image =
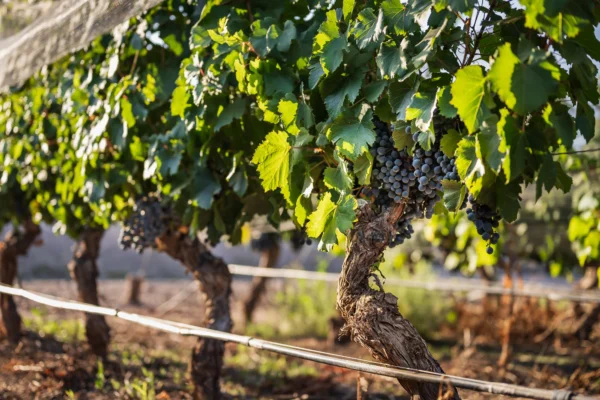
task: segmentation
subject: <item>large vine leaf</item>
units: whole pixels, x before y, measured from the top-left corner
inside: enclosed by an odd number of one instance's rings
[[[340,199],[338,203],[334,203],[331,198],[331,193],[327,192],[321,199],[318,204],[317,208],[308,218],[307,229],[306,231],[309,237],[317,238],[321,237],[319,247],[321,250],[330,249],[332,245],[337,244],[337,237],[336,233],[339,231],[344,233],[351,229],[356,216],[355,211],[357,207],[357,201],[352,195],[348,195]]]
[[[488,113],[487,107],[484,102],[486,79],[480,66],[469,66],[459,70],[456,74],[456,79],[451,88],[452,99],[450,102],[457,110],[462,120],[470,133],[477,131]]]
[[[287,141],[288,137],[287,133],[280,131],[273,131],[267,135],[264,141],[259,145],[251,161],[256,165],[265,190],[273,190],[280,189],[285,198],[289,200],[290,192],[289,178],[290,172],[290,153],[291,147]]]
[[[361,119],[348,114],[340,116],[332,123],[327,132],[327,137],[336,145],[336,149],[342,154],[352,160],[356,160],[361,154],[367,152],[369,148],[374,142],[376,137],[371,120],[372,113],[370,111]]]

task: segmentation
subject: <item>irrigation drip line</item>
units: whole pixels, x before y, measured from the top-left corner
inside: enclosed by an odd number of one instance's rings
[[[567,390],[553,390],[530,388],[516,385],[484,381],[395,366],[327,353],[278,343],[247,336],[218,331],[187,324],[120,311],[116,309],[91,305],[79,302],[36,293],[27,290],[6,285],[0,283],[0,293],[26,298],[35,302],[57,308],[115,317],[137,324],[185,336],[194,336],[235,343],[262,350],[353,370],[405,380],[452,385],[459,388],[501,395],[514,396],[545,400],[590,400],[596,398],[583,395],[579,395]]]
[[[427,282],[392,278],[388,278],[384,282],[392,286],[399,286],[409,288],[422,289],[430,291],[467,292],[480,292],[501,295],[505,294],[523,297],[530,297],[545,298],[556,301],[561,300],[567,300],[577,302],[600,303],[600,294],[587,291],[580,291],[564,290],[553,288],[538,288],[534,287],[514,288],[507,288],[497,285],[484,286],[464,280],[434,281]],[[275,269],[233,264],[229,264],[229,270],[234,275],[253,276],[284,279],[300,279],[333,282],[338,282],[339,274],[328,272],[321,272],[280,268]]]

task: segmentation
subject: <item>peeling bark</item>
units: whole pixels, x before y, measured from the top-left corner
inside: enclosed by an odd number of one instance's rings
[[[256,307],[266,288],[268,278],[264,277],[254,277],[249,297],[246,301],[245,306],[245,324],[252,322],[252,318]],[[277,262],[280,252],[280,247],[279,243],[274,243],[272,247],[262,252],[259,262],[259,267],[266,268],[273,268]]]
[[[213,256],[205,245],[196,238],[191,239],[185,231],[163,234],[157,241],[158,250],[162,251],[179,261],[193,274],[198,283],[205,305],[204,327],[230,333],[233,324],[230,314],[231,275],[224,261],[220,258]],[[199,338],[195,347],[192,352],[190,367],[194,388],[194,399],[217,399],[221,398],[219,380],[223,364],[224,342],[212,339]]]
[[[349,332],[354,340],[368,349],[373,357],[379,361],[389,364],[440,373],[445,373],[430,353],[425,342],[411,323],[400,314],[397,303],[397,297],[384,291],[376,276],[372,272],[372,267],[381,260],[383,254],[394,234],[394,224],[404,211],[404,204],[400,204],[377,216],[367,204],[358,211],[358,220],[349,237],[347,251],[339,281],[337,300],[337,308],[346,322],[345,330]],[[438,384],[411,381],[398,379],[400,383],[412,396],[419,395],[422,400],[433,400],[438,398],[439,390]],[[374,277],[381,290],[375,290],[369,287],[369,277]],[[455,389],[448,399],[461,399]]]
[[[97,229],[86,229],[80,236],[79,240],[76,244],[73,257],[68,266],[69,271],[72,278],[76,283],[79,301],[99,306],[97,283],[98,274],[97,261],[100,248],[100,243],[105,230]],[[85,331],[88,342],[93,353],[100,357],[106,357],[108,353],[108,345],[110,341],[110,329],[103,315],[85,314]]]
[[[16,230],[9,232],[6,236],[4,241],[0,246],[0,282],[12,286],[17,274],[18,262],[17,258],[21,255],[25,255],[31,246],[36,240],[41,231],[40,227],[28,219],[23,225],[23,233]],[[21,334],[21,319],[12,296],[4,294],[0,294],[0,309],[2,316],[3,325],[0,329],[2,334],[6,336],[11,342],[15,343],[19,341]]]

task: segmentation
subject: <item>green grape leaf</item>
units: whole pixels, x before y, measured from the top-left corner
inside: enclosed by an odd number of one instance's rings
[[[325,73],[323,67],[320,63],[314,63],[316,64],[312,64],[309,68],[310,72],[309,73],[309,87],[311,90],[315,88],[318,84],[321,78]]]
[[[185,111],[189,106],[189,98],[190,96],[185,86],[178,86],[173,92],[171,100],[171,115],[178,116],[183,119],[185,116]]]
[[[211,209],[213,203],[214,195],[218,194],[221,190],[221,186],[218,180],[216,180],[210,171],[204,167],[198,167],[193,175],[191,186],[191,198],[193,201],[194,205],[206,210]]]
[[[514,181],[507,184],[498,179],[496,182],[496,197],[498,210],[502,218],[508,222],[514,222],[517,218],[520,207],[520,203],[521,199],[520,195],[521,191],[521,187],[518,182]]]
[[[234,102],[227,105],[222,111],[219,115],[217,119],[214,127],[214,131],[217,132],[223,127],[228,125],[232,123],[234,119],[240,119],[244,115],[246,108],[246,100],[242,98],[237,98]]]
[[[476,132],[488,113],[486,105],[483,101],[485,93],[485,89],[486,79],[483,75],[483,69],[479,66],[469,66],[459,70],[456,74],[456,79],[451,87],[452,100],[449,102],[455,107],[462,120],[470,133]]]
[[[455,212],[459,211],[464,201],[466,194],[466,187],[461,183],[456,181],[448,180],[442,180],[443,190],[443,196],[444,204],[448,211]]]
[[[500,172],[506,153],[505,142],[502,142],[500,137],[497,132],[498,116],[493,115],[483,122],[481,132],[477,134],[477,140],[479,144],[481,153],[483,158],[489,167],[496,173]]]
[[[330,249],[332,245],[337,243],[337,231],[344,233],[352,228],[356,215],[355,210],[357,207],[357,201],[351,194],[341,198],[337,204],[331,200],[331,193],[327,192],[320,200],[315,211],[308,217],[307,232],[308,236],[315,238],[322,237],[319,246],[321,250],[326,249]]]
[[[405,121],[408,107],[410,106],[415,95],[418,89],[418,80],[416,84],[411,83],[409,79],[401,82],[394,82],[389,85],[388,93],[389,99],[389,103],[392,109],[396,113],[398,121],[399,120]]]
[[[556,68],[547,62],[538,64],[522,64],[513,72],[511,88],[515,96],[516,100],[513,110],[522,115],[538,110],[541,106],[547,102],[549,96],[555,93],[558,86]]]
[[[417,128],[424,132],[432,130],[431,121],[432,123],[433,114],[437,101],[436,92],[418,92],[413,97],[410,105],[406,110],[406,120],[409,121],[415,120],[415,124]]]
[[[335,91],[334,91],[325,98],[325,105],[330,117],[332,119],[337,117],[340,113],[344,104],[346,97],[351,104],[356,100],[366,73],[366,68],[359,68],[350,75],[344,78],[339,78],[343,81],[337,81],[338,85]]]
[[[179,168],[182,158],[182,153],[174,151],[170,149],[161,148],[155,156],[160,175],[164,177],[170,175],[174,175],[178,172]]]
[[[210,46],[212,42],[208,30],[204,27],[200,25],[200,21],[193,26],[191,31],[190,42],[190,49],[201,48],[205,48]]]
[[[587,103],[583,102],[578,102],[576,112],[576,127],[585,139],[588,143],[594,138],[595,134],[595,121],[596,123],[595,115],[593,110]]]
[[[452,97],[449,86],[445,86],[440,89],[437,94],[437,103],[439,111],[441,115],[447,118],[452,118],[456,117],[457,113],[457,109],[450,103]]]
[[[576,215],[572,217],[569,224],[568,231],[569,240],[573,242],[578,239],[584,238],[589,235],[590,231],[594,225],[594,220],[590,218],[588,219]]]
[[[383,10],[380,9],[377,17],[371,8],[364,8],[358,15],[357,22],[354,28],[353,32],[355,36],[357,45],[358,45],[359,49],[363,49],[371,43],[378,42],[383,35],[384,26],[383,17]]]
[[[542,189],[545,188],[547,192],[551,191],[555,184],[557,176],[557,169],[554,161],[549,153],[544,156],[542,164],[537,177],[536,184],[536,201],[540,198],[542,194]]]
[[[354,11],[355,3],[356,0],[343,0],[343,5],[342,7],[344,19],[345,21],[349,21],[349,19]]]
[[[387,26],[392,27],[397,34],[405,34],[415,26],[413,15],[412,16],[401,2],[397,0],[384,0],[381,4],[381,9],[383,12],[384,17]]]
[[[132,128],[136,123],[136,119],[133,113],[132,109],[132,105],[130,101],[124,97],[122,97],[120,101],[121,109],[121,115],[123,119],[126,123],[128,128]]]
[[[569,114],[569,109],[564,105],[555,103],[553,104],[549,104],[544,111],[543,116],[547,124],[555,129],[559,138],[561,139],[561,143],[568,149],[572,148],[573,142],[576,136],[576,132],[574,120]]]
[[[403,40],[400,46],[389,46],[384,43],[381,45],[379,53],[376,58],[376,61],[380,74],[383,79],[385,77],[394,78],[398,72],[398,76],[402,76],[408,68],[405,50],[409,43],[407,40]]]
[[[278,38],[277,46],[277,50],[281,52],[287,52],[290,48],[292,41],[297,38],[297,31],[295,26],[292,21],[289,20],[284,23],[284,28]]]
[[[335,144],[338,151],[345,156],[354,161],[364,152],[368,152],[369,146],[373,144],[376,136],[373,130],[373,124],[371,121],[372,113],[368,112],[361,120],[351,115],[342,115],[333,122],[327,132],[327,137]]]
[[[510,43],[506,43],[498,49],[498,53],[493,63],[488,76],[492,84],[492,86],[502,100],[509,108],[514,109],[516,102],[515,95],[512,90],[512,78],[515,67],[520,63],[518,57],[512,52]]]
[[[371,177],[373,165],[373,157],[370,152],[365,152],[358,157],[354,163],[354,173],[356,176],[360,185],[369,185]]]
[[[465,183],[470,193],[477,199],[484,185],[484,180],[489,179],[486,175],[486,169],[484,164],[477,154],[476,138],[473,136],[464,136],[458,144],[456,152],[456,161],[455,161],[458,173],[461,178]]]
[[[457,131],[453,129],[449,129],[446,134],[442,136],[440,143],[440,148],[445,155],[450,158],[454,157],[457,148],[459,143],[463,136]]]
[[[307,220],[307,218],[313,211],[312,207],[312,203],[309,197],[299,196],[296,202],[294,209],[294,221],[300,226],[304,226]]]
[[[497,126],[497,132],[501,140],[501,147],[506,150],[506,155],[503,162],[503,169],[506,176],[507,183],[513,180],[521,174],[525,167],[526,154],[525,145],[525,140],[524,136],[519,129],[515,118],[511,116],[507,109],[503,109],[499,111],[501,116]]]
[[[395,147],[400,150],[407,148],[408,150],[412,149],[415,143],[410,133],[405,130],[409,126],[401,123],[396,123],[394,127],[394,131],[392,133],[392,138],[394,142]]]
[[[325,168],[323,181],[326,187],[337,191],[341,193],[346,193],[351,191],[354,184],[353,180],[349,173],[348,168],[347,162],[342,159],[338,159],[338,166],[335,168],[329,167]]]
[[[280,189],[285,198],[289,200],[290,192],[289,178],[290,172],[290,154],[291,146],[287,143],[288,134],[280,131],[273,131],[268,134],[263,142],[257,148],[251,161],[257,165],[257,170],[262,181],[262,185],[266,191]]]
[[[345,36],[341,36],[329,42],[324,46],[320,59],[320,63],[325,74],[329,74],[337,70],[341,63],[343,59],[343,55],[347,48],[347,41]]]
[[[589,25],[580,32],[577,36],[572,39],[572,41],[583,47],[588,55],[597,61],[600,61],[600,43],[596,37],[593,26]],[[565,44],[565,46],[569,46],[568,40]]]
[[[380,97],[387,84],[387,82],[383,80],[379,81],[375,81],[363,87],[362,93],[367,102],[373,103],[377,101]]]

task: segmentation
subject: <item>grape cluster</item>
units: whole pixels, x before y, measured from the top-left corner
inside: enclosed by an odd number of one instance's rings
[[[291,232],[290,238],[290,242],[293,250],[297,252],[301,249],[303,245],[308,245],[308,246],[312,245],[312,241],[309,237],[308,239],[305,229],[300,230],[295,230]]]
[[[412,158],[405,149],[400,151],[395,149],[388,125],[374,118],[375,130],[377,135],[371,153],[374,157],[373,182],[372,186],[363,189],[363,194],[375,198],[375,205],[384,208],[389,206],[393,203],[406,202],[405,212],[396,223],[397,234],[390,244],[391,248],[411,237],[414,232],[411,222],[414,218],[432,218],[434,205],[442,198],[438,193],[442,188],[441,179],[459,179],[454,165],[454,161],[445,156],[439,149],[427,150],[417,147]],[[410,133],[409,127],[406,133]]]
[[[499,222],[501,218],[499,214],[486,205],[478,204],[471,194],[468,198],[470,208],[466,209],[468,219],[474,223],[477,229],[478,234],[489,243],[486,250],[488,254],[492,254],[494,249],[490,246],[497,244],[500,234],[493,229],[499,227]]]
[[[267,233],[263,233],[256,239],[251,239],[251,248],[255,251],[262,252],[271,249],[276,246],[278,246],[281,238],[279,233],[273,232],[269,232]]]
[[[132,248],[140,253],[146,248],[152,248],[156,246],[155,240],[169,228],[172,217],[169,209],[161,204],[160,198],[153,195],[142,197],[136,201],[132,215],[126,220],[121,229],[119,239],[119,245],[124,250]]]

